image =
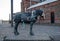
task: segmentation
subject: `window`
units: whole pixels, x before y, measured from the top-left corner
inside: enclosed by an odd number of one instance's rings
[[[40,2],[43,2],[47,0],[45,0],[40,0]]]

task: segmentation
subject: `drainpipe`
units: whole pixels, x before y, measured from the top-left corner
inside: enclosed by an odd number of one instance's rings
[[[31,0],[30,1],[30,7],[31,5]]]
[[[30,6],[32,5],[31,2],[32,4],[31,0],[30,1]],[[32,9],[29,10],[32,11]]]

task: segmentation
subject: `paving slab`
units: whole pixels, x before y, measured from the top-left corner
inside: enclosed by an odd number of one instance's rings
[[[51,40],[48,34],[44,33],[38,34],[37,33],[33,36],[32,36],[27,33],[22,34],[22,32],[20,35],[16,36],[13,34],[8,35],[6,38],[6,40]]]
[[[55,41],[60,41],[60,32],[56,32],[55,34],[51,34],[51,38]]]

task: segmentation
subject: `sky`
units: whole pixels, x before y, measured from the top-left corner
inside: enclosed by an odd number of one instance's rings
[[[0,20],[9,20],[9,14],[11,14],[11,0],[0,0]],[[21,10],[21,0],[13,0],[13,13],[20,12]]]

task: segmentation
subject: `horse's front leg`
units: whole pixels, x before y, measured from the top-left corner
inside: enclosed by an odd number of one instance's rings
[[[14,33],[15,35],[19,35],[17,28],[18,29],[19,22],[17,22],[16,24],[15,22]]]
[[[30,25],[30,35],[34,35],[32,30],[33,28],[33,22],[31,22]]]

